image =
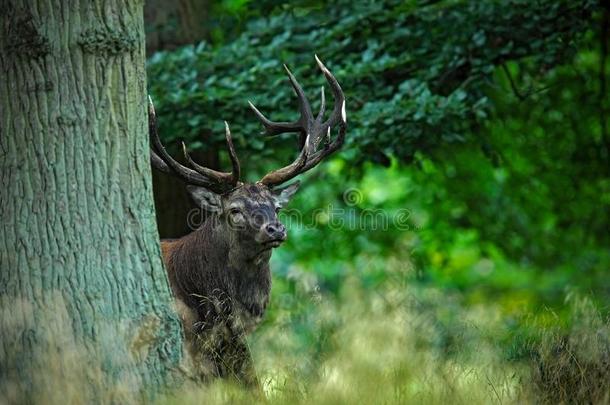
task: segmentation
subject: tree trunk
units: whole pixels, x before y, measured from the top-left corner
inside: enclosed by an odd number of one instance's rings
[[[208,26],[210,2],[206,0],[178,0],[174,1],[160,0],[146,0],[144,11],[145,25],[147,29],[146,41],[148,54],[162,50],[170,50],[188,44],[196,43],[208,39]]]
[[[141,399],[155,389],[180,377],[174,372],[181,364],[182,346],[180,325],[172,307],[173,301],[162,264],[155,223],[148,149],[143,14],[142,1],[100,0],[0,0],[0,244],[0,402],[83,403],[106,401],[123,403]]]

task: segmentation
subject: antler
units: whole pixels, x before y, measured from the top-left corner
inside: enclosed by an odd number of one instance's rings
[[[200,165],[194,162],[188,153],[185,144],[182,143],[185,158],[191,168],[184,166],[172,158],[170,154],[166,151],[160,140],[157,132],[156,115],[151,98],[149,96],[149,133],[151,141],[151,145],[150,156],[152,165],[157,169],[165,173],[174,175],[189,184],[205,187],[220,194],[224,193],[234,188],[238,185],[240,176],[240,165],[233,144],[229,126],[225,120],[225,133],[228,150],[232,165],[232,172],[221,172]]]
[[[325,158],[340,148],[344,141],[347,127],[345,105],[345,96],[337,80],[316,55],[315,60],[322,71],[333,93],[335,101],[333,110],[328,120],[324,121],[325,103],[324,87],[321,88],[321,106],[319,114],[314,118],[310,104],[301,86],[285,64],[284,66],[299,102],[300,118],[293,122],[275,122],[268,119],[249,101],[250,106],[265,128],[267,136],[274,136],[288,132],[301,132],[301,153],[294,162],[288,166],[266,174],[259,182],[271,186],[281,184],[314,167]],[[340,124],[337,138],[331,142],[330,130],[335,124]],[[323,138],[325,141],[322,149],[317,150]]]

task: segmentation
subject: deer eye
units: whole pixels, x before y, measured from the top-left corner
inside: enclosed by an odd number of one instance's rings
[[[240,209],[236,208],[234,208],[229,211],[229,215],[230,219],[233,224],[243,223],[244,221],[244,216]]]
[[[230,216],[235,219],[240,219],[244,216],[243,215],[242,211],[238,208],[232,208],[230,211]]]

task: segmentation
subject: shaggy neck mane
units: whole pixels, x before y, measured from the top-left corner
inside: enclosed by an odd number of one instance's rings
[[[169,251],[167,259],[168,274],[175,295],[198,313],[199,320],[209,325],[212,320],[219,320],[233,313],[237,307],[257,316],[261,316],[267,304],[271,285],[269,262],[271,249],[263,251],[255,257],[245,257],[239,249],[232,248],[227,230],[222,226],[217,216],[210,216],[199,229],[178,240],[167,242]]]

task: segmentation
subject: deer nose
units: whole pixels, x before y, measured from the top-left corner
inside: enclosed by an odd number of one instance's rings
[[[269,223],[264,226],[264,229],[268,236],[274,238],[281,239],[285,239],[286,237],[286,229],[284,225],[278,222],[274,222],[276,223]]]

